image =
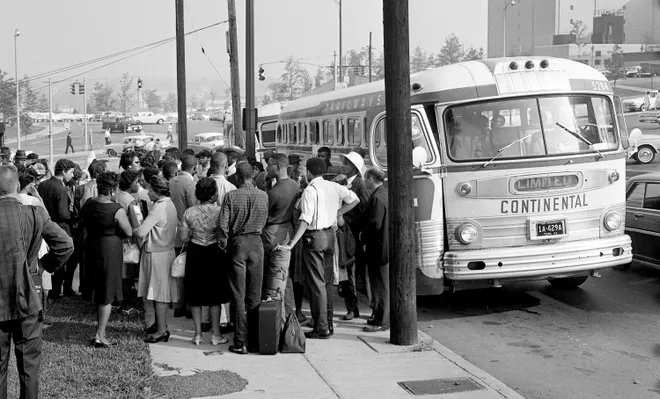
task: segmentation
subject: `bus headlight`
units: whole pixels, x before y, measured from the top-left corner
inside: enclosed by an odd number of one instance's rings
[[[468,245],[476,241],[478,237],[478,230],[473,224],[469,223],[464,223],[456,228],[455,233],[455,238],[463,244]]]
[[[466,196],[470,194],[472,190],[472,189],[471,185],[468,183],[461,183],[457,188],[458,193],[462,196]]]
[[[616,170],[611,173],[610,174],[608,178],[610,183],[613,183],[619,180],[620,176],[620,174]]]
[[[618,212],[614,211],[610,211],[605,215],[604,220],[604,227],[608,230],[610,231],[618,229],[621,225],[622,221],[622,217],[621,216]]]

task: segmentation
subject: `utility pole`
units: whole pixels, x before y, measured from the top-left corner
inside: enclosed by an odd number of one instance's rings
[[[338,82],[337,63],[337,53],[335,50],[333,58],[333,72],[335,84],[335,88]]]
[[[86,151],[91,149],[91,140],[89,140],[87,126],[87,99],[86,80],[86,76],[83,76],[83,103],[84,117],[83,121],[84,137],[85,142],[84,147]]]
[[[230,58],[231,88],[232,96],[232,117],[234,137],[234,144],[241,148],[245,148],[245,144],[243,138],[243,134],[241,113],[242,109],[241,105],[240,90],[239,59],[238,44],[236,14],[235,0],[228,0],[228,9],[229,31],[228,36],[229,42],[228,51]]]
[[[369,37],[369,43],[368,64],[369,62],[368,68],[369,78],[369,82],[372,82],[372,33],[370,30]]]
[[[342,68],[343,63],[342,40],[342,0],[338,0],[339,12],[339,82],[344,82],[343,77]]]
[[[245,145],[246,155],[249,161],[255,160],[256,111],[255,102],[255,82],[254,75],[255,71],[254,58],[254,0],[246,0],[246,92],[246,119],[247,126],[244,128],[246,133],[245,138]]]
[[[52,169],[54,161],[53,143],[52,130],[52,94],[51,77],[48,81],[49,95],[48,99],[49,101],[49,162]]]
[[[417,343],[418,337],[416,307],[416,290],[415,269],[410,259],[414,259],[414,214],[412,205],[414,201],[412,167],[412,150],[409,48],[409,0],[383,0],[385,80],[385,90],[388,170],[390,243],[389,260],[391,325],[390,340],[394,345],[411,345]]]
[[[176,0],[176,33],[177,77],[177,91],[178,113],[177,129],[178,139],[178,145],[180,149],[184,149],[187,144],[187,118],[186,114],[187,110],[186,83],[185,58],[185,43],[184,20],[184,7],[183,0]]]

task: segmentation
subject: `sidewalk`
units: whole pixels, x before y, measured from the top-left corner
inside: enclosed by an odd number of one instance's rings
[[[373,333],[362,332],[371,309],[360,303],[362,318],[343,322],[340,316],[334,318],[335,332],[330,340],[306,340],[306,354],[278,354],[274,356],[264,356],[256,354],[238,355],[228,351],[229,344],[214,347],[210,343],[211,332],[204,333],[204,340],[200,346],[194,346],[191,341],[194,331],[192,319],[174,318],[171,309],[168,315],[168,323],[171,334],[169,343],[150,344],[152,363],[156,376],[189,375],[209,370],[229,370],[248,380],[248,385],[242,392],[216,397],[230,399],[263,398],[307,399],[312,398],[408,398],[416,396],[401,386],[401,382],[416,381],[422,390],[425,386],[430,394],[417,392],[427,398],[451,398],[480,399],[523,398],[513,390],[423,333],[419,332],[420,343],[410,347],[401,347],[389,344],[389,332]],[[343,315],[343,300],[336,296],[335,315]],[[153,322],[153,308],[147,303],[147,326]]]
[[[40,138],[48,137],[48,125],[43,130],[30,134],[25,137],[21,137],[21,143],[22,143]],[[63,127],[53,127],[52,135],[54,136],[65,132],[67,130]],[[4,141],[5,145],[13,144],[17,142],[16,138],[9,138]]]

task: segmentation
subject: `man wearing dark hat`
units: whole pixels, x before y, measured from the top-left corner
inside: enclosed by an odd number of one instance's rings
[[[25,164],[25,166],[29,166],[35,163],[36,163],[39,158],[38,154],[34,153],[31,153],[27,155],[27,161]]]
[[[18,168],[23,167],[25,164],[27,160],[27,156],[26,155],[25,150],[23,150],[19,149],[14,156],[14,165]]]
[[[210,150],[206,149],[202,149],[196,156],[198,163],[197,174],[198,178],[208,177],[209,175],[211,154]]]

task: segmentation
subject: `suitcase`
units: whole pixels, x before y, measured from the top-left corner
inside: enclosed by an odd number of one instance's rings
[[[277,353],[281,328],[281,320],[282,302],[278,300],[272,300],[274,301],[261,302],[258,311],[258,350],[261,355],[272,355]]]

